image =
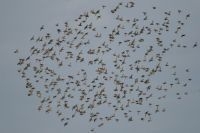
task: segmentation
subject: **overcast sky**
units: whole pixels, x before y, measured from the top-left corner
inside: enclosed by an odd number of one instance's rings
[[[16,48],[24,49],[23,53],[30,48],[29,40],[32,35],[37,33],[41,25],[45,25],[50,26],[77,18],[81,12],[97,8],[101,5],[108,5],[120,0],[96,0],[16,0],[0,0],[0,79],[0,132],[5,133],[52,133],[58,132],[59,133],[64,133],[68,132],[75,133],[87,132],[87,129],[80,124],[85,121],[76,121],[68,127],[64,127],[57,118],[55,114],[46,114],[37,111],[36,107],[37,101],[35,97],[27,97],[24,81],[19,76],[16,65],[17,61],[16,55],[12,53]],[[129,133],[135,132],[136,133],[167,133],[171,132],[180,133],[195,133],[200,131],[200,89],[199,85],[200,81],[200,59],[199,61],[200,54],[200,50],[199,48],[193,49],[188,52],[180,51],[174,54],[175,58],[171,58],[170,61],[180,65],[191,68],[191,74],[193,78],[192,84],[190,85],[189,95],[180,101],[168,99],[164,104],[167,108],[167,112],[154,116],[152,123],[143,123],[139,122],[132,125],[127,123],[111,124],[100,129],[98,129],[98,132],[112,133],[120,133],[124,132]],[[187,12],[192,14],[185,30],[187,34],[188,42],[200,42],[199,30],[200,18],[199,11],[200,0],[136,0],[136,5],[140,12],[144,9],[148,11],[153,6],[155,6],[161,10],[173,10],[182,9]]]

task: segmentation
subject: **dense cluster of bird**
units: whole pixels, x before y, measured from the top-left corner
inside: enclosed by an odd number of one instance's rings
[[[122,119],[126,120],[130,122],[139,120],[150,122],[154,114],[160,112],[165,112],[166,109],[159,104],[167,97],[171,90],[176,90],[175,98],[181,99],[183,95],[188,95],[187,87],[192,78],[189,76],[190,68],[186,68],[183,72],[186,78],[180,77],[177,72],[178,66],[171,64],[167,60],[169,51],[188,48],[190,49],[198,47],[198,43],[188,44],[182,44],[182,40],[187,36],[183,31],[184,25],[189,19],[190,15],[181,10],[164,12],[158,11],[157,7],[152,7],[151,15],[144,11],[137,17],[129,13],[134,11],[135,5],[135,1],[123,1],[112,7],[103,5],[98,9],[91,10],[83,13],[73,21],[56,24],[52,33],[48,32],[47,25],[41,25],[38,35],[33,35],[30,39],[32,45],[29,51],[29,55],[24,58],[20,58],[17,64],[19,67],[18,71],[20,75],[25,81],[28,96],[35,96],[39,98],[40,102],[37,109],[44,112],[49,113],[53,112],[57,114],[61,122],[66,126],[76,117],[85,116],[88,118],[88,122],[92,125],[90,132],[94,132],[96,127],[101,127],[107,122],[115,121],[118,122]],[[155,13],[159,13],[161,18],[153,18]],[[19,53],[18,49],[13,53]]]

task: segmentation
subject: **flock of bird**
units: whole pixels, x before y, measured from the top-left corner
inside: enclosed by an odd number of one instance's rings
[[[88,120],[91,126],[90,132],[95,132],[95,129],[104,125],[109,122],[120,122],[120,120],[126,120],[129,122],[135,122],[139,120],[149,122],[151,121],[154,114],[161,112],[165,112],[166,108],[161,106],[162,101],[166,99],[171,92],[176,91],[174,95],[177,99],[181,99],[183,96],[188,94],[187,88],[192,79],[189,75],[191,68],[186,68],[180,73],[184,73],[185,77],[180,77],[178,71],[180,67],[170,63],[167,59],[170,52],[179,49],[190,49],[198,47],[198,43],[188,44],[182,44],[182,40],[186,38],[184,31],[184,26],[189,19],[190,15],[181,10],[164,12],[158,11],[157,7],[152,7],[151,15],[144,11],[136,17],[128,12],[134,12],[135,5],[135,1],[123,1],[112,7],[104,5],[99,8],[82,13],[74,21],[55,24],[55,28],[49,32],[46,24],[40,27],[38,35],[33,35],[30,39],[32,45],[29,51],[29,55],[19,59],[17,65],[19,74],[25,81],[28,96],[35,96],[40,100],[37,110],[56,114],[65,127],[75,118],[85,116]],[[157,19],[152,16],[159,12],[160,18]],[[17,49],[13,53],[18,53],[21,51]]]

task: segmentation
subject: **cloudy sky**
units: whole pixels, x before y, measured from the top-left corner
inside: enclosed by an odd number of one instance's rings
[[[87,132],[87,129],[81,124],[85,121],[76,121],[68,127],[64,127],[56,117],[56,115],[38,112],[36,108],[37,100],[33,97],[27,97],[24,82],[18,75],[16,66],[17,58],[13,51],[18,48],[23,49],[22,53],[26,53],[30,46],[29,41],[30,37],[38,32],[40,26],[44,24],[50,26],[77,18],[78,15],[84,11],[99,7],[99,5],[108,5],[119,0],[95,0],[24,0],[19,0],[15,1],[11,0],[0,0],[0,79],[0,132],[5,133],[9,133],[13,132],[18,133],[53,133],[57,132],[62,133],[71,132],[78,133]],[[188,52],[180,51],[174,54],[175,58],[171,58],[170,61],[180,65],[191,68],[191,74],[193,78],[192,84],[189,87],[189,95],[179,101],[171,99],[164,101],[168,111],[159,115],[155,115],[151,123],[141,123],[139,122],[132,125],[127,123],[113,124],[104,127],[97,132],[103,132],[110,133],[112,132],[121,133],[125,131],[128,133],[134,132],[139,133],[166,133],[170,132],[183,133],[195,133],[200,131],[200,89],[199,85],[200,81],[200,59],[199,61],[200,54],[200,48],[193,49]],[[200,10],[200,1],[198,0],[137,0],[136,5],[139,11],[145,10],[147,11],[154,6],[155,6],[161,10],[172,10],[182,9],[186,12],[191,13],[191,17],[185,29],[188,38],[187,43],[200,42],[199,32],[200,16],[199,14]]]

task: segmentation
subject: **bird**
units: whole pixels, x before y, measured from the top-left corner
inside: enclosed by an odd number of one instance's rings
[[[195,45],[194,43],[193,48],[197,47],[197,42],[195,42]]]
[[[19,53],[19,50],[17,49],[13,52],[15,53]]]
[[[40,32],[41,31],[44,29],[44,25],[43,24],[40,28]]]

